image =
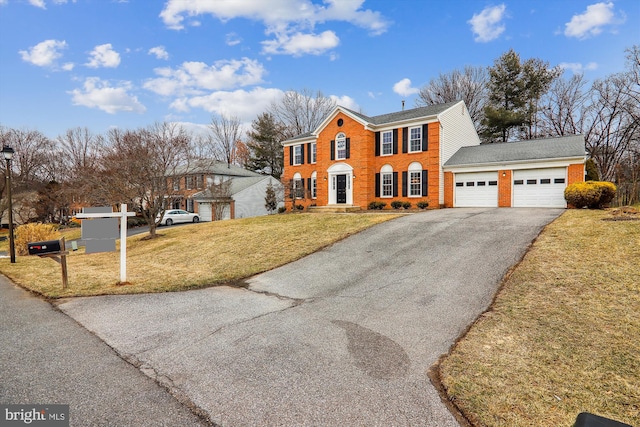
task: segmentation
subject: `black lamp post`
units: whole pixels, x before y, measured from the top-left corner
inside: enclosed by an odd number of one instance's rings
[[[8,199],[8,210],[9,232],[10,256],[10,263],[16,263],[15,250],[14,238],[13,223],[12,200],[11,185],[11,161],[14,154],[14,150],[8,146],[4,146],[2,150],[3,155],[6,161],[6,183]]]

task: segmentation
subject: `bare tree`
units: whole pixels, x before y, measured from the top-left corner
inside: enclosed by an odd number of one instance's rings
[[[205,143],[206,145],[204,150],[205,156],[208,152],[208,157],[226,162],[229,166],[234,163],[236,154],[237,142],[240,141],[242,135],[241,128],[241,123],[237,117],[230,117],[223,115],[218,117],[213,116],[209,125],[210,133]]]
[[[584,132],[585,111],[589,94],[585,92],[586,81],[583,74],[577,74],[568,79],[559,78],[552,83],[548,92],[543,98],[541,102],[540,115],[540,132],[546,136],[561,136],[579,134]]]
[[[276,121],[282,123],[285,127],[283,134],[284,139],[297,136],[315,130],[337,105],[333,99],[324,96],[321,91],[313,92],[307,89],[300,91],[287,91],[279,102],[273,102],[267,112],[272,115]]]
[[[108,135],[108,143],[101,158],[101,173],[96,183],[103,198],[113,204],[126,202],[137,208],[150,226],[149,237],[155,239],[157,224],[171,200],[172,189],[174,180],[178,180],[189,173],[190,151],[189,135],[178,125],[164,122],[155,124],[149,128],[132,131],[111,130]]]
[[[436,78],[432,78],[427,85],[420,89],[416,103],[417,106],[435,105],[445,103],[463,100],[476,127],[476,129],[480,129],[488,94],[487,89],[487,84],[489,79],[487,69],[482,67],[465,66],[462,70],[456,69],[448,73],[442,73]]]
[[[213,181],[209,184],[207,189],[211,199],[212,205],[212,216],[214,221],[224,220],[224,214],[233,202],[231,195],[231,180],[223,180],[219,182]]]

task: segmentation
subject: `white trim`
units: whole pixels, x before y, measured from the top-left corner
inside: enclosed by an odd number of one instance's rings
[[[337,205],[337,189],[333,184],[336,179],[337,175],[346,175],[346,201],[345,205],[352,205],[353,201],[353,167],[343,162],[342,162],[331,165],[327,171],[329,184],[330,183],[328,195],[328,205]]]
[[[423,129],[422,125],[418,125],[420,126],[416,126],[408,127],[407,134],[407,152],[410,153],[414,153],[423,152],[422,149],[422,141],[424,137],[422,134],[423,133]],[[411,141],[412,143],[411,135],[411,131],[414,129],[418,129],[420,132],[419,145],[419,149],[417,150],[412,150],[411,147]]]
[[[448,171],[456,173],[483,171],[492,171],[504,169],[508,170],[531,169],[562,167],[567,167],[572,164],[584,164],[584,158],[580,157],[573,157],[571,158],[548,159],[532,160],[523,160],[507,162],[501,162],[473,165],[447,166],[443,168],[444,171]]]
[[[384,131],[380,131],[380,142],[379,140],[380,146],[379,148],[380,152],[380,156],[390,156],[394,155],[393,150],[393,131],[391,130],[386,130]],[[391,135],[390,148],[390,152],[386,154],[384,152],[384,136],[385,134],[389,134]]]

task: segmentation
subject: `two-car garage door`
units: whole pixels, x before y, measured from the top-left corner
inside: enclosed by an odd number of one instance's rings
[[[566,167],[555,168],[517,170],[513,171],[512,192],[512,207],[566,207],[564,196],[564,190],[566,186]],[[481,172],[459,173],[455,174],[454,202],[456,207],[498,207],[498,171],[494,172]]]
[[[566,187],[566,168],[549,168],[545,169],[517,170],[513,173],[513,190],[512,207],[566,207],[566,202],[564,198],[564,191]]]

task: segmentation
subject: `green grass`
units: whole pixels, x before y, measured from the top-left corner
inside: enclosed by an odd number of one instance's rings
[[[119,252],[86,255],[83,249],[71,253],[67,258],[69,277],[69,288],[62,290],[60,265],[51,259],[28,256],[17,257],[17,264],[11,264],[8,259],[0,259],[0,271],[16,283],[39,294],[52,298],[93,295],[177,291],[240,281],[255,274],[272,269],[314,252],[321,248],[378,223],[397,217],[393,214],[289,214],[187,225],[178,227],[163,227],[157,230],[161,237],[144,241],[146,234],[127,238],[127,285],[119,285]],[[76,228],[69,233],[80,233]]]
[[[590,412],[640,427],[640,221],[602,221],[613,216],[605,211],[569,210],[544,230],[522,262],[505,282],[493,305],[455,346],[449,356],[444,359],[439,368],[440,378],[451,400],[475,426],[572,426],[579,412]]]

